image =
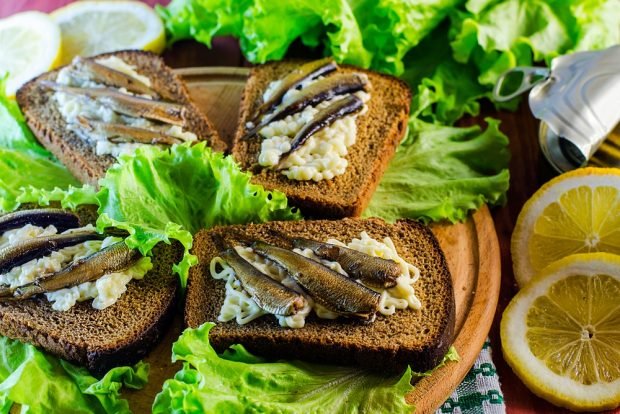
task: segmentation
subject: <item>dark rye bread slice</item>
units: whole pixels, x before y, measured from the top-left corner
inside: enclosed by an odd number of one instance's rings
[[[114,305],[102,310],[92,308],[92,300],[79,303],[67,311],[63,312],[53,310],[49,302],[43,297],[22,301],[0,302],[0,334],[24,342],[31,343],[54,355],[74,363],[84,366],[96,375],[105,373],[112,367],[132,364],[142,359],[159,340],[168,328],[175,313],[179,286],[178,277],[171,272],[172,266],[180,260],[183,251],[179,246],[160,244],[153,251],[152,261],[153,269],[146,274],[142,280],[132,280],[127,286],[127,290]],[[94,217],[90,211],[78,211],[83,223]]]
[[[28,124],[39,141],[61,161],[80,181],[96,186],[98,179],[104,176],[108,168],[116,161],[112,155],[97,155],[93,146],[86,142],[70,129],[58,109],[55,102],[52,98],[53,92],[39,85],[42,80],[54,81],[60,68],[41,75],[25,84],[17,91],[16,98]],[[148,77],[152,83],[152,88],[160,94],[164,99],[186,105],[190,112],[184,129],[195,133],[199,140],[205,140],[215,151],[225,151],[226,143],[220,139],[214,126],[190,99],[189,94],[184,83],[164,62],[161,57],[150,52],[129,50],[103,54],[90,58],[95,59],[116,56],[135,67],[138,73]]]
[[[269,169],[256,167],[262,139],[258,136],[244,140],[240,139],[246,131],[245,125],[252,118],[262,101],[262,95],[270,82],[281,78],[298,66],[301,62],[280,62],[257,66],[252,69],[242,96],[240,107],[240,120],[232,151],[234,157],[244,170],[251,170],[255,174],[252,181],[269,189],[276,189],[285,193],[292,204],[300,208],[306,216],[320,218],[337,218],[361,215],[371,197],[406,130],[411,96],[410,88],[402,81],[394,77],[349,66],[340,66],[339,72],[362,72],[367,74],[371,83],[371,98],[367,105],[369,109],[365,115],[358,117],[356,122],[358,131],[356,143],[350,147],[347,157],[349,164],[344,174],[331,179],[318,182],[289,180],[285,175]]]
[[[218,252],[212,238],[214,234],[239,233],[285,247],[270,231],[277,230],[286,234],[324,240],[332,237],[347,243],[364,231],[377,240],[390,236],[400,256],[420,269],[422,275],[413,287],[422,304],[422,310],[399,310],[392,316],[378,315],[374,323],[366,324],[350,319],[325,320],[310,316],[304,329],[280,328],[274,315],[266,315],[242,326],[233,321],[217,324],[210,332],[210,340],[216,350],[222,351],[232,344],[240,343],[256,354],[277,359],[300,359],[316,362],[363,366],[375,370],[398,369],[408,364],[418,371],[425,371],[435,366],[446,353],[453,340],[455,315],[455,305],[451,277],[442,250],[428,227],[413,221],[399,221],[393,225],[374,219],[346,219],[338,221],[304,221],[272,222],[258,225],[219,227],[199,232],[195,238],[193,252],[199,259],[199,265],[191,269],[186,297],[185,322],[189,327],[196,327],[207,321],[216,322],[225,296],[225,282],[211,278],[208,264]]]

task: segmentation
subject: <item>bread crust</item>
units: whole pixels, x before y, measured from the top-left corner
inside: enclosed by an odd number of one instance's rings
[[[45,73],[23,85],[16,93],[16,99],[29,126],[39,141],[63,163],[81,182],[90,184],[96,187],[99,179],[103,177],[108,168],[116,161],[111,155],[97,155],[92,145],[88,144],[70,129],[54,103],[51,102],[52,92],[40,86],[42,80],[55,80],[58,72],[63,68],[58,69]],[[199,140],[205,140],[215,151],[225,151],[227,147],[208,118],[202,113],[192,101],[184,83],[164,62],[160,56],[150,52],[135,50],[130,50],[102,54],[88,59],[95,59],[116,56],[137,67],[138,72],[149,77],[155,90],[165,99],[186,105],[190,114],[186,129],[195,133]]]
[[[66,312],[54,311],[48,301],[41,297],[30,300],[7,302],[0,302],[0,334],[16,340],[33,344],[58,357],[83,366],[96,375],[103,374],[113,367],[134,364],[144,357],[159,340],[170,324],[175,312],[179,291],[178,277],[171,272],[172,265],[180,260],[182,253],[181,245],[169,245],[159,244],[152,253],[153,269],[146,274],[142,280],[133,280],[127,286],[127,290],[114,305],[102,310],[92,308],[92,300],[78,303]],[[90,211],[77,211],[83,223],[89,222],[94,215]]]
[[[251,352],[273,359],[299,359],[322,363],[336,363],[342,365],[356,365],[375,370],[399,370],[408,365],[419,372],[429,370],[440,362],[454,340],[455,304],[451,278],[444,255],[436,239],[428,227],[413,221],[404,220],[391,225],[379,219],[350,219],[335,221],[320,220],[310,221],[274,222],[257,225],[218,227],[199,232],[195,238],[193,253],[198,256],[200,264],[191,269],[187,290],[184,320],[189,327],[196,327],[207,321],[216,322],[225,296],[225,282],[211,278],[208,264],[219,252],[211,236],[233,232],[283,245],[270,231],[275,230],[288,234],[324,240],[332,236],[346,243],[365,230],[371,237],[381,240],[390,236],[402,258],[420,268],[421,278],[413,286],[423,306],[420,311],[408,309],[398,311],[390,316],[379,315],[373,323],[367,324],[351,319],[323,320],[312,315],[306,321],[306,327],[299,329],[281,328],[273,316],[267,315],[242,326],[233,321],[217,324],[210,332],[210,342],[219,352],[236,343],[242,344]]]
[[[232,154],[244,170],[251,170],[254,174],[252,181],[270,190],[276,189],[285,193],[292,205],[299,207],[304,216],[316,218],[339,218],[360,215],[368,204],[372,195],[406,131],[411,99],[411,91],[406,83],[395,77],[342,64],[338,70],[342,72],[362,72],[368,76],[371,84],[371,96],[368,113],[357,118],[358,133],[356,143],[350,148],[347,157],[349,164],[344,174],[329,180],[323,180],[319,182],[290,180],[279,172],[263,168],[256,168],[260,147],[261,138],[257,136],[246,140],[241,139],[246,131],[245,126],[262,102],[262,95],[269,82],[280,78],[302,63],[302,61],[283,61],[257,66],[252,69],[242,96],[240,107],[240,119],[233,145]]]

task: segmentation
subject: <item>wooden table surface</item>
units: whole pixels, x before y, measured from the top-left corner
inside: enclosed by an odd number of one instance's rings
[[[510,251],[510,240],[513,228],[520,210],[529,197],[545,182],[555,175],[544,159],[539,149],[537,138],[538,123],[532,115],[525,100],[515,113],[495,111],[491,105],[483,105],[482,114],[478,117],[462,120],[459,124],[468,125],[477,123],[484,125],[483,117],[491,116],[502,120],[501,129],[509,138],[512,157],[510,163],[511,179],[507,205],[492,211],[500,244],[502,263],[502,276],[499,302],[490,336],[493,350],[493,358],[496,363],[508,414],[541,413],[557,414],[570,412],[550,404],[531,393],[519,379],[515,376],[502,357],[499,335],[499,324],[503,310],[518,290],[513,275]],[[174,48],[165,52],[164,58],[178,67],[203,66],[240,66],[246,64],[235,40],[228,37],[214,40],[212,50],[190,41],[177,43]],[[25,10],[38,10],[48,12],[72,1],[70,0],[0,0],[0,18]],[[146,0],[151,5],[156,3],[165,4],[168,0]],[[620,409],[605,412],[620,414]]]

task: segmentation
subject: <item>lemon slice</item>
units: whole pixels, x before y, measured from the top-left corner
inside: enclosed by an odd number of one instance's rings
[[[16,14],[10,17],[0,20],[0,78],[6,73],[10,73],[6,85],[6,94],[12,97],[21,85],[32,78],[50,69],[58,63],[61,45],[61,35],[58,25],[46,14],[34,11]]]
[[[584,168],[558,176],[540,188],[524,206],[519,216],[513,233],[511,247],[515,277],[520,286],[524,286],[531,277],[547,265],[563,257],[573,254],[595,252],[599,251],[620,254],[620,169],[604,168]]]
[[[513,370],[534,393],[557,405],[578,411],[612,409],[620,405],[620,256],[606,253],[572,255],[554,263],[546,268],[515,296],[503,314],[500,332],[504,357]]]
[[[101,53],[127,49],[141,49],[160,53],[165,48],[165,35],[163,23],[153,9],[143,3],[131,1],[83,1],[70,4],[53,12],[51,16],[59,25],[61,29],[63,50],[62,63],[67,64],[76,56],[91,56]]]

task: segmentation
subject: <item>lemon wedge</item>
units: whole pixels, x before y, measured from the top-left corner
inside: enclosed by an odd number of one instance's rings
[[[620,256],[607,253],[591,253],[568,256],[548,266],[515,296],[503,314],[500,331],[504,357],[513,370],[533,392],[553,403],[577,411],[595,411],[614,408],[620,406]]]
[[[0,78],[6,73],[10,74],[6,83],[6,92],[8,96],[13,96],[18,88],[24,83],[34,77],[52,68],[58,63],[61,50],[61,34],[58,25],[46,14],[32,11],[16,14],[10,17],[0,20]]]
[[[152,8],[140,2],[132,1],[83,1],[70,4],[53,12],[51,15],[61,28],[63,53],[62,58],[62,63],[67,65],[76,56],[90,56],[102,53],[126,49],[141,49],[160,53],[165,48],[165,33],[162,21]]]
[[[550,263],[572,254],[595,252],[605,252],[620,254],[620,169],[606,168],[584,168],[558,176],[541,187],[524,206],[519,216],[512,236],[511,249],[515,278],[520,286],[524,286],[531,277]]]

